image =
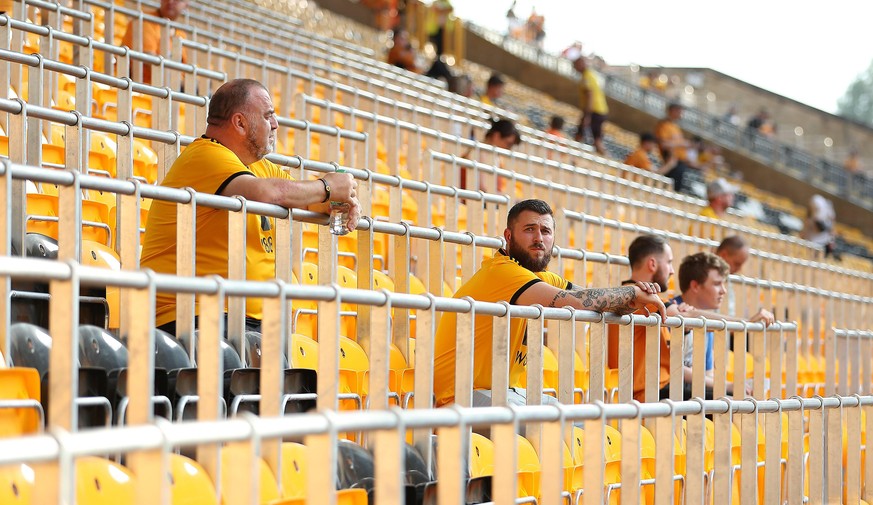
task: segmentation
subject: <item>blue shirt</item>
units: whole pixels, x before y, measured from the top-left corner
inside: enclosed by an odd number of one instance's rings
[[[714,344],[714,332],[710,331],[705,333],[705,370],[708,371],[714,369],[714,356],[713,352]],[[687,331],[685,335],[685,345],[683,362],[685,366],[691,366],[690,362],[693,350],[692,349],[691,331]],[[680,294],[672,299],[670,301],[678,305],[684,302]]]

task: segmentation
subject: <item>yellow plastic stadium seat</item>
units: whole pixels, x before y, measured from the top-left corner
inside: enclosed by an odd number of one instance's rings
[[[28,193],[26,196],[26,209],[27,217],[26,230],[30,233],[39,233],[50,237],[56,239],[58,238],[58,197],[55,195],[51,195],[36,193]]]
[[[270,503],[279,499],[279,490],[277,481],[266,462],[262,458],[258,457],[255,464],[259,465],[260,503]],[[228,445],[221,448],[221,461],[222,469],[231,468],[231,462],[236,459],[240,459],[243,455],[244,446],[236,445]],[[235,485],[234,479],[236,475],[232,472],[226,471],[221,471],[221,485],[222,489],[229,489]],[[226,501],[223,495],[222,503],[228,505],[233,505]]]
[[[107,174],[112,177],[116,176],[117,143],[110,134],[100,132],[92,131],[90,138],[90,143],[88,167],[89,171],[97,171],[101,173]]]
[[[76,489],[77,503],[93,505],[114,505],[122,503],[133,503],[135,496],[135,484],[133,474],[126,468],[111,461],[95,457],[84,457],[77,460],[76,465]]]
[[[294,299],[292,302],[292,308],[294,316],[294,332],[317,339],[317,317],[315,313],[318,304],[315,301]],[[299,278],[302,285],[318,285],[318,265],[304,261],[301,268],[301,272]]]
[[[17,367],[0,368],[0,400],[40,400],[40,380],[39,373],[35,368]],[[37,432],[40,428],[40,420],[36,410],[27,408],[0,409],[0,437],[10,437]]]
[[[363,348],[354,341],[345,337],[340,337],[339,376],[339,393],[347,393],[357,394],[363,401],[366,394],[364,378],[369,369],[369,360]],[[340,400],[340,410],[356,409],[357,407],[352,400]]]
[[[114,222],[110,225],[109,209],[106,204],[93,200],[82,199],[82,219],[83,223],[82,234],[82,239],[91,240],[103,244],[110,244],[111,231],[114,227]]]
[[[474,478],[493,475],[494,469],[494,443],[489,439],[476,433],[472,433],[470,441],[470,477]]]
[[[518,497],[539,497],[540,493],[540,485],[541,467],[538,455],[530,442],[525,438],[517,434],[518,465],[517,463],[518,487]]]
[[[33,491],[35,476],[34,470],[28,464],[21,464],[0,466],[0,503],[7,505],[29,505],[33,503],[31,498]]]
[[[604,431],[605,439],[604,443],[605,455],[604,485],[608,487],[621,482],[621,476],[620,472],[621,462],[621,435],[616,429],[609,425],[604,425]],[[620,491],[609,491],[608,503],[616,505],[620,502]]]
[[[282,444],[281,451],[281,476],[282,498],[305,498],[307,488],[306,484],[308,460],[307,459],[307,447],[299,443],[287,442]]]
[[[296,333],[291,336],[292,351],[290,357],[291,366],[294,368],[305,368],[314,370],[318,370],[318,342],[307,336]]]
[[[148,146],[146,142],[140,139],[134,139],[133,143],[134,157],[133,175],[139,177],[144,178],[148,183],[152,184],[156,183],[157,177],[158,157],[155,151]]]
[[[218,502],[213,482],[205,470],[198,462],[186,457],[174,453],[170,453],[169,463],[170,471],[169,477],[171,485],[171,505],[217,505]]]
[[[338,266],[336,274],[338,284],[343,288],[357,288],[357,274],[352,270],[343,266]],[[356,315],[340,315],[340,334],[353,340],[356,336]],[[357,312],[357,305],[352,304],[341,303],[341,311],[348,312]]]

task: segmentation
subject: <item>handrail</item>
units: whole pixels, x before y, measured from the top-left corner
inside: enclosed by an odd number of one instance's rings
[[[49,26],[43,26],[17,20],[11,18],[6,14],[0,14],[0,26],[8,26],[12,28],[42,36],[51,38],[85,47],[89,47],[119,56],[129,55],[136,60],[152,64],[163,64],[168,68],[189,73],[194,73],[215,79],[226,80],[226,74],[167,59],[162,57],[100,42],[90,37],[85,37],[56,30]],[[107,74],[101,74],[88,70],[93,75],[104,75],[112,78]],[[25,57],[43,57],[39,55],[21,55]],[[3,51],[13,54],[22,54],[9,51]],[[134,84],[141,86],[147,86],[143,84]],[[80,66],[79,70],[84,71]]]
[[[341,432],[437,428],[491,424],[549,422],[573,422],[624,419],[693,416],[701,414],[762,414],[849,408],[873,405],[873,396],[869,395],[843,396],[757,400],[735,400],[725,399],[627,404],[590,404],[507,407],[460,407],[429,409],[316,412],[277,417],[244,416],[233,419],[184,423],[157,422],[153,424],[89,430],[71,433],[57,427],[53,433],[0,439],[0,465],[19,463],[35,463],[55,460],[64,455],[70,458],[121,452],[164,450],[177,446],[225,443],[252,439],[265,440]]]

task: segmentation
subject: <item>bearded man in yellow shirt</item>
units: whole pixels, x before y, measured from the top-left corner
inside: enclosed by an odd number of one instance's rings
[[[640,282],[617,288],[602,288],[581,289],[547,269],[554,243],[554,218],[550,206],[542,200],[523,200],[509,210],[504,236],[506,247],[495,252],[494,256],[484,260],[479,271],[455,293],[454,298],[472,297],[476,301],[494,302],[505,301],[515,305],[541,305],[545,307],[560,307],[571,306],[577,309],[605,312],[630,313],[647,305],[654,307],[664,316],[664,304],[657,295],[660,290],[655,282]],[[492,396],[493,316],[474,316],[475,334],[473,344],[473,391],[456,391],[457,317],[454,312],[444,312],[435,335],[434,390],[437,407],[458,401],[461,405],[490,406]],[[524,362],[527,357],[519,355],[526,340],[527,319],[513,317],[510,321],[509,356],[518,362]],[[526,405],[526,391],[520,388],[511,388],[507,396],[508,403],[514,405]],[[554,402],[553,398],[543,395],[543,402]]]
[[[241,196],[247,199],[292,208],[308,208],[314,211],[327,212],[330,200],[351,205],[348,228],[354,230],[360,215],[360,209],[356,196],[356,183],[350,174],[330,173],[315,181],[296,181],[280,167],[264,158],[274,149],[278,124],[269,92],[260,82],[248,79],[236,79],[223,84],[210,99],[206,133],[189,145],[174,162],[161,185],[174,188],[192,188],[197,192],[231,197]],[[251,213],[247,215],[245,244],[229,244],[227,211],[199,205],[196,210],[196,228],[192,239],[195,243],[195,272],[198,277],[216,275],[226,278],[228,274],[228,251],[230,247],[246,247],[246,280],[263,281],[275,278],[274,219]],[[141,267],[168,274],[176,274],[176,202],[155,200],[150,208],[142,253]],[[156,326],[176,336],[176,293],[158,292],[156,299]],[[246,330],[259,331],[262,317],[262,298],[246,298]],[[195,305],[195,313],[199,313],[199,305]]]

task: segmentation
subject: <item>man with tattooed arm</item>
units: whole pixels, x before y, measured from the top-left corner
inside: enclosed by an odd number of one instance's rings
[[[509,211],[504,235],[506,246],[484,261],[479,271],[454,294],[455,298],[471,297],[476,301],[496,302],[505,301],[515,305],[541,305],[545,307],[572,307],[577,309],[627,314],[647,306],[665,316],[664,304],[657,295],[661,288],[654,282],[640,282],[616,288],[579,289],[566,280],[547,270],[554,241],[555,224],[552,211],[546,202],[532,199],[519,202]],[[442,315],[435,338],[434,389],[437,407],[453,403],[455,398],[456,313],[447,312]],[[491,406],[493,316],[477,316],[475,318],[473,385],[473,406]],[[526,339],[527,319],[511,318],[510,323],[509,356],[515,356]],[[525,389],[511,388],[508,395],[508,403],[512,405],[526,405]],[[554,398],[544,395],[543,403],[555,402]]]

